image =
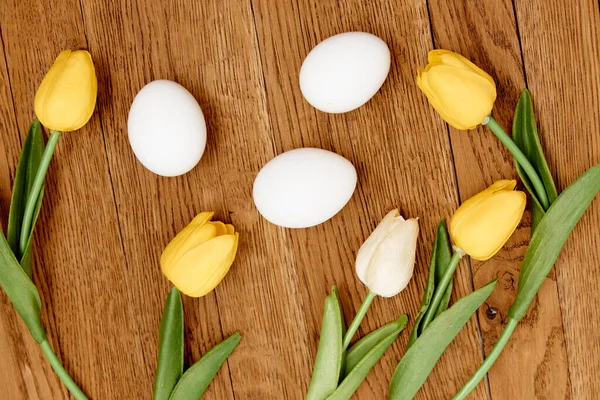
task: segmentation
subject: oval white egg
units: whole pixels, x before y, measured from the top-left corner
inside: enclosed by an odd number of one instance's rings
[[[319,110],[330,113],[342,113],[358,108],[374,96],[384,82],[389,72],[391,60],[389,48],[383,40],[376,36],[365,32],[346,32],[331,37],[319,43],[308,55],[302,65],[300,72],[300,87],[303,95],[310,104]]]
[[[194,168],[203,155],[206,144],[206,124],[201,108],[191,93],[182,86],[169,80],[156,80],[143,87],[133,100],[128,118],[128,135],[131,146],[136,157],[147,169],[159,175],[166,176],[176,176],[184,174]]]
[[[254,182],[253,195],[256,206],[261,214],[269,221],[280,226],[290,228],[304,228],[320,224],[328,220],[340,211],[350,199],[355,189],[357,181],[357,175],[354,167],[348,160],[337,154],[325,150],[314,148],[299,148],[281,154],[270,161],[261,169]]]

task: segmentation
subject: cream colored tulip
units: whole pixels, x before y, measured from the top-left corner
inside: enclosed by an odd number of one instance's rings
[[[383,297],[391,297],[397,294],[407,286],[413,274],[415,260],[416,246],[419,229],[418,220],[414,218],[405,220],[396,208],[388,213],[360,248],[356,260],[356,271],[359,278],[373,293]]]

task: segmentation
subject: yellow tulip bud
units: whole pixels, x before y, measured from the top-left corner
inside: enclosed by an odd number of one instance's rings
[[[526,205],[526,194],[521,191],[515,191],[516,181],[512,180],[501,180],[496,182],[488,188],[467,200],[457,210],[451,220],[449,228],[450,235],[455,245],[476,260],[487,260],[497,253],[510,237],[520,222]]]
[[[34,106],[36,114],[41,123],[49,129],[61,132],[67,132],[79,129],[85,125],[92,116],[95,106],[97,94],[97,80],[93,62],[89,53],[83,50],[72,51],[66,50],[61,52],[44,78],[35,95]]]
[[[426,96],[431,104],[444,120],[454,127],[461,130],[472,129],[483,122],[486,117],[491,113],[496,97],[496,88],[494,80],[489,75],[474,64],[459,54],[446,50],[434,50],[429,52],[428,57],[429,63],[425,69],[418,69],[417,84]]]
[[[180,231],[164,250],[160,260],[161,268],[166,277],[183,293],[192,297],[201,297],[213,290],[222,280],[229,270],[236,256],[239,235],[232,225],[210,220],[214,213],[210,212],[202,212],[192,220],[190,224]]]

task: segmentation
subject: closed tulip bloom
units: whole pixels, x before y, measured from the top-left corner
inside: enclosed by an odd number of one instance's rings
[[[496,182],[488,188],[472,197],[461,205],[452,217],[449,227],[450,235],[455,245],[476,260],[487,260],[497,253],[510,237],[520,222],[526,205],[526,194],[521,191],[515,191],[516,181],[512,180],[501,180]]]
[[[162,270],[166,277],[183,293],[192,297],[201,297],[213,290],[222,280],[229,270],[236,256],[239,235],[231,225],[216,221],[211,221],[214,212],[202,212],[193,219],[191,223],[178,233],[174,239],[169,243],[163,252],[160,261]]]
[[[472,129],[483,122],[486,117],[491,113],[496,97],[496,86],[494,80],[489,75],[474,64],[459,54],[446,50],[434,50],[429,52],[428,57],[429,64],[423,69],[418,69],[417,83],[432,105],[445,121],[455,128],[462,130]]]
[[[356,261],[356,271],[359,278],[373,293],[385,297],[391,297],[397,294],[407,286],[413,274],[415,259],[416,246],[419,229],[417,218],[405,220],[396,209],[387,214],[359,250]]]
[[[87,123],[93,114],[96,102],[97,92],[97,80],[94,65],[90,54],[84,50],[71,51],[67,50],[61,52],[44,78],[36,93],[34,103],[36,115],[42,124],[52,131],[67,132],[79,129]]]

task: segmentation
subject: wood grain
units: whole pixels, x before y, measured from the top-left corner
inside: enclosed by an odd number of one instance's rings
[[[32,103],[37,85],[60,49],[87,48],[93,56],[99,80],[98,110],[86,128],[62,138],[51,166],[41,220],[37,228],[35,279],[44,302],[43,319],[52,343],[66,367],[92,399],[151,399],[157,354],[158,324],[169,286],[158,265],[160,253],[169,240],[201,210],[215,210],[217,219],[233,223],[241,233],[240,252],[228,276],[215,291],[201,299],[184,298],[186,333],[186,363],[191,364],[214,345],[238,329],[244,338],[207,391],[205,399],[302,399],[306,392],[317,347],[324,298],[333,284],[339,286],[345,318],[349,321],[367,292],[354,275],[355,252],[386,212],[397,206],[406,217],[419,217],[421,231],[414,278],[407,289],[392,299],[376,299],[358,334],[363,334],[405,313],[414,316],[421,300],[435,227],[440,218],[449,218],[460,202],[498,179],[516,176],[510,155],[486,128],[465,132],[449,129],[414,85],[414,75],[434,46],[462,52],[497,79],[499,96],[493,114],[508,129],[518,96],[525,86],[532,92],[544,147],[561,189],[600,159],[600,141],[595,133],[600,123],[599,19],[598,4],[590,0],[567,5],[557,0],[510,1],[422,0],[415,1],[259,0],[154,1],[148,0],[67,0],[50,3],[43,0],[7,0],[0,4],[0,214],[5,229],[11,186],[22,139],[34,115]],[[600,369],[597,292],[600,203],[596,200],[570,239],[553,273],[489,376],[489,383],[479,385],[470,399],[595,399]],[[263,220],[251,201],[253,179],[261,167],[278,153],[298,147],[320,147],[344,155],[358,168],[359,187],[348,205],[330,221],[302,231],[279,228]],[[171,79],[183,85],[198,99],[208,123],[208,147],[199,165],[184,177],[166,178],[149,173],[135,158],[127,140],[127,116],[133,96],[147,83],[156,79]],[[370,102],[349,114],[330,115],[316,111],[302,97],[297,79],[301,63],[312,47],[330,35],[355,29],[375,33],[390,45],[393,65],[386,83]],[[455,277],[454,301],[497,276],[502,284],[451,345],[416,398],[449,399],[474,371],[499,334],[505,313],[515,295],[519,266],[528,243],[529,217],[500,254],[486,263],[462,262]],[[4,294],[0,294],[0,384],[7,399],[56,399],[69,398]],[[389,380],[404,351],[408,334],[403,334],[363,383],[354,399],[381,399],[387,397]],[[492,307],[500,311],[494,318],[487,318]]]
[[[600,125],[600,15],[598,2],[589,1],[567,4],[557,1],[515,1],[519,24],[527,81],[532,93],[539,127],[553,173],[560,189],[564,188],[588,168],[600,161],[600,140],[597,133]],[[600,294],[596,288],[600,271],[600,263],[598,227],[600,220],[600,199],[596,198],[569,239],[556,265],[556,276],[562,313],[571,384],[571,399],[595,399],[600,388],[600,358],[597,351],[600,347],[600,332],[598,324],[600,317]],[[543,377],[549,372],[552,377],[540,379],[537,396],[543,398],[554,391],[554,372],[549,364],[535,373]]]
[[[459,52],[490,73],[497,83],[498,97],[492,113],[502,126],[510,133],[515,106],[520,94],[526,86],[518,32],[512,1],[471,2],[467,0],[430,0],[430,7],[436,47]],[[570,396],[568,364],[556,281],[553,274],[545,283],[527,317],[520,323],[509,344],[488,375],[490,392],[492,399],[564,399]],[[512,304],[516,295],[520,265],[527,248],[530,231],[529,213],[521,225],[498,255],[485,262],[471,261],[475,287],[481,287],[492,279],[499,278],[500,285],[478,313],[483,335],[483,344],[486,354],[492,349],[507,320],[506,313]],[[511,155],[488,128],[480,128],[466,132],[450,128],[450,132],[461,200],[465,200],[499,179],[518,179]]]

